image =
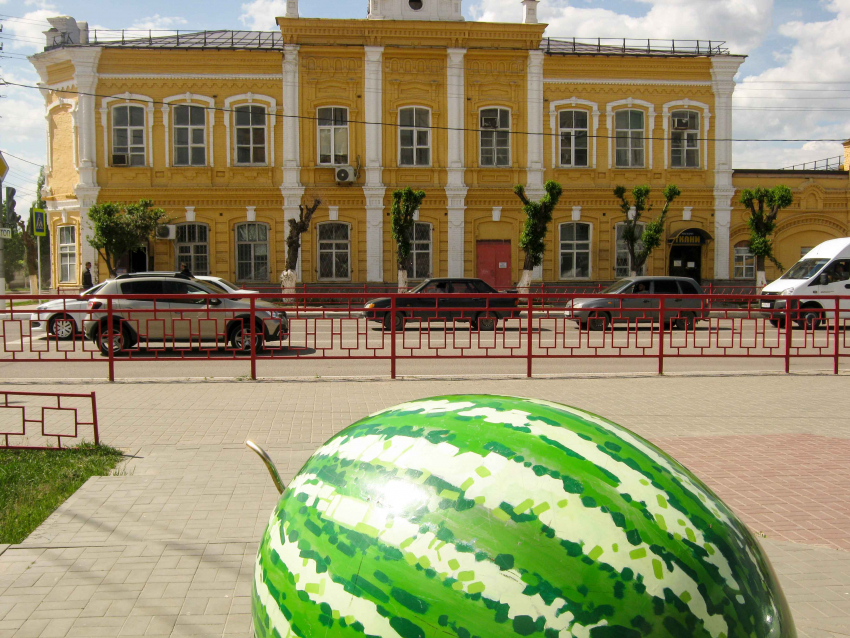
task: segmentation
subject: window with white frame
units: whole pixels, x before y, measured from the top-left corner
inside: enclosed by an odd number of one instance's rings
[[[346,223],[324,223],[318,225],[318,232],[319,280],[347,280],[351,278],[350,261],[350,225]]]
[[[680,110],[671,113],[671,167],[676,168],[698,168],[700,164],[700,119],[698,111]]]
[[[408,268],[408,278],[414,280],[431,278],[432,232],[432,228],[431,224],[422,222],[416,222],[410,232],[411,246],[410,264]]]
[[[560,165],[566,167],[588,167],[588,112],[580,110],[565,110],[559,112]]]
[[[615,137],[616,147],[615,158],[617,167],[634,168],[643,168],[645,164],[645,146],[644,142],[645,132],[645,113],[640,110],[620,110],[615,113]]]
[[[408,107],[399,110],[399,125],[400,147],[399,166],[431,166],[431,151],[430,110],[422,107]]]
[[[756,275],[755,271],[756,263],[755,257],[750,250],[749,242],[743,241],[736,244],[734,248],[734,271],[733,275],[735,279],[754,279]]]
[[[347,165],[349,161],[349,124],[348,109],[340,107],[325,107],[318,110],[319,160],[319,164],[326,165]]]
[[[813,250],[813,247],[809,246],[804,246],[800,248],[800,259],[805,258],[806,255]]]
[[[261,223],[250,222],[238,224],[236,228],[237,270],[237,281],[269,281],[269,256],[268,225]]]
[[[58,228],[59,274],[59,283],[74,283],[77,281],[76,242],[76,226],[61,226]]]
[[[206,113],[204,108],[191,105],[180,105],[173,108],[174,162],[174,166],[206,166],[206,150],[205,137]]]
[[[510,131],[511,119],[510,110],[503,108],[489,108],[480,110],[480,166],[509,166],[511,159]]]
[[[235,114],[236,164],[250,165],[248,164],[261,165],[266,164],[266,107],[261,105],[251,104],[235,107]]]
[[[207,224],[186,223],[177,225],[176,247],[177,263],[184,263],[188,265],[191,272],[197,275],[209,275],[209,236]]]
[[[626,228],[625,223],[618,223],[616,226],[616,252],[615,277],[620,278],[630,276],[632,268],[631,256],[628,250],[628,245],[623,236]],[[641,236],[646,225],[644,222],[638,222],[636,232]],[[639,252],[643,250],[643,242],[639,240],[635,243],[635,252]],[[646,263],[644,263],[637,275],[642,275],[646,274]]]
[[[559,251],[560,257],[560,279],[586,279],[590,277],[590,249],[591,223],[571,222],[560,224],[560,239]]]
[[[145,109],[140,106],[123,105],[114,107],[112,111],[112,166],[145,166]]]

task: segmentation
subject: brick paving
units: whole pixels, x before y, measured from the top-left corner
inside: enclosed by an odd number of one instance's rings
[[[95,386],[103,441],[124,448],[130,456],[117,476],[92,478],[22,544],[0,549],[0,638],[35,636],[250,636],[250,582],[257,542],[278,496],[260,461],[242,445],[250,437],[268,449],[288,481],[321,442],[361,416],[403,401],[440,394],[471,392],[543,397],[603,414],[660,445],[697,473],[760,534],[791,602],[801,637],[850,636],[850,534],[841,532],[850,524],[850,399],[845,379],[826,376],[789,377],[704,377],[366,382],[234,383],[131,383]],[[19,390],[81,391],[82,385],[14,385]],[[829,397],[803,405],[799,397]]]

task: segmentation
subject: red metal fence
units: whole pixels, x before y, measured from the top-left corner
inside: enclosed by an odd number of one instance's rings
[[[841,359],[850,356],[847,326],[850,321],[850,297],[823,296],[815,302],[792,297],[786,308],[784,297],[744,295],[601,295],[592,293],[467,294],[384,294],[386,307],[370,308],[363,293],[316,293],[232,295],[163,295],[101,296],[91,299],[54,296],[58,307],[37,309],[17,307],[4,313],[0,343],[0,362],[40,363],[106,363],[108,379],[114,379],[116,362],[158,362],[165,364],[187,360],[244,360],[252,378],[256,378],[258,363],[287,360],[289,376],[298,376],[298,366],[308,361],[385,361],[394,379],[398,363],[428,359],[525,361],[528,377],[533,374],[535,361],[546,359],[654,359],[661,374],[668,360],[704,358],[781,359],[789,372],[792,359],[827,359],[837,374]]]
[[[62,449],[64,439],[72,439],[81,440],[81,429],[90,427],[94,443],[99,445],[99,434],[95,392],[84,394],[20,392],[0,391],[0,449]],[[42,445],[31,445],[26,442],[36,439]],[[12,427],[12,422],[19,422],[20,427]],[[46,445],[55,438],[55,446]],[[81,415],[89,414],[88,421]],[[19,413],[19,418],[12,416],[15,412]],[[68,417],[74,418],[72,423],[68,421]]]

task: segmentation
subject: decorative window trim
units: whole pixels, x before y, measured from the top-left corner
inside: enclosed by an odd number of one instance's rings
[[[276,118],[276,99],[266,95],[249,93],[232,96],[225,99],[224,103],[225,115],[224,119],[227,139],[226,150],[226,166],[230,167],[234,165],[232,161],[232,148],[235,148],[235,140],[231,134],[231,129],[235,130],[235,107],[255,103],[267,106],[267,119],[268,161],[263,165],[252,165],[274,167],[275,155],[275,138],[274,133]],[[248,164],[240,164],[239,166],[253,166]]]
[[[613,128],[615,112],[624,108],[628,108],[641,107],[647,111],[647,120],[645,128],[645,135],[648,139],[648,162],[645,162],[645,166],[636,170],[653,170],[653,134],[655,126],[655,118],[656,116],[655,105],[649,102],[632,98],[614,101],[606,104],[606,112],[608,136],[608,168],[611,169],[615,168],[613,149],[614,149],[614,128]],[[631,168],[629,167],[616,167],[619,168]]]
[[[434,144],[433,125],[433,108],[416,104],[398,106],[397,111],[397,126],[398,130],[397,141],[397,166],[401,168],[429,168],[433,166],[434,155],[433,142]],[[400,115],[401,111],[407,109],[422,109],[428,111],[429,115],[429,143],[428,147],[429,151],[429,164],[419,164],[403,165],[401,162],[401,134],[402,128],[415,130],[423,128],[414,126],[408,127],[403,127],[400,122]],[[415,161],[415,149],[417,148],[414,137],[414,163]]]
[[[318,114],[321,109],[345,109],[347,116],[345,127],[347,131],[347,148],[348,162],[350,165],[352,156],[351,127],[351,113],[353,109],[351,107],[338,104],[323,104],[315,106],[316,126],[315,132],[316,136],[316,167],[333,167],[342,166],[332,161],[329,163],[321,163],[321,131],[323,127],[319,123],[319,119]],[[331,137],[333,149],[335,152],[335,145],[333,135]],[[331,159],[333,160],[335,153],[331,152]],[[336,127],[332,124],[331,129],[342,127]]]
[[[334,221],[330,220],[316,224],[316,275],[317,281],[351,281],[353,277],[352,248],[352,241],[353,223],[338,220]],[[321,277],[320,273],[321,263],[320,265],[322,251],[321,248],[321,241],[319,231],[320,227],[326,225],[336,225],[340,224],[348,226],[348,278],[326,277]],[[335,241],[333,240],[323,240],[326,241]]]
[[[421,281],[433,277],[434,255],[434,224],[430,222],[418,221],[418,211],[417,209],[413,229],[413,238],[411,241],[411,266],[414,272],[414,276],[407,276],[410,281]],[[415,255],[418,252],[414,250],[416,242],[415,235],[415,226],[421,224],[429,226],[429,238],[428,242],[429,248],[428,252],[429,256],[429,272],[427,276],[423,278],[419,278],[415,277]]]
[[[207,138],[205,146],[206,158],[206,166],[214,168],[214,150],[215,102],[214,98],[188,93],[166,97],[162,100],[163,104],[161,108],[165,133],[165,167],[171,167],[170,133],[174,125],[170,116],[171,106],[186,105],[199,106],[199,102],[206,105],[205,115],[206,121]]]
[[[513,128],[513,110],[511,107],[502,105],[488,105],[478,107],[476,125],[478,132],[478,168],[492,169],[500,169],[511,168],[513,165],[513,140],[512,136]],[[507,164],[501,165],[497,164],[484,166],[481,161],[482,155],[481,133],[486,129],[481,129],[481,112],[484,110],[490,110],[492,109],[507,110],[509,115],[508,140],[508,160]],[[498,131],[504,129],[494,129]]]
[[[268,281],[271,276],[273,264],[272,263],[272,233],[271,224],[263,221],[241,221],[232,225],[235,252],[234,254],[235,274],[235,282],[249,282],[254,283]],[[239,248],[240,244],[250,244],[252,245],[264,243],[258,240],[254,241],[247,240],[240,243],[238,237],[238,227],[248,225],[265,226],[266,230],[266,238],[265,242],[267,249],[267,279],[263,280],[254,278],[244,279],[239,277]],[[251,259],[252,275],[254,275],[255,255],[252,250]]]
[[[148,96],[126,92],[125,93],[103,98],[100,110],[103,133],[104,151],[104,167],[111,167],[109,148],[111,144],[111,130],[109,126],[109,114],[117,106],[142,106],[145,110],[146,126],[145,124],[146,136],[145,142],[147,159],[146,167],[153,167],[153,136],[152,132],[154,113],[154,99]],[[140,102],[147,103],[145,107]]]
[[[64,222],[55,228],[56,246],[56,262],[57,270],[56,277],[60,285],[75,284],[79,282],[79,266],[78,261],[80,257],[80,235],[78,226],[75,224],[69,224]],[[71,271],[67,280],[62,280],[62,255],[70,253],[62,251],[62,246],[74,246],[73,257],[74,255]],[[73,244],[65,244],[61,243],[61,233],[63,228],[69,228],[73,229]]]
[[[700,124],[700,142],[703,146],[702,151],[703,164],[699,169],[708,170],[708,141],[710,130],[710,121],[712,116],[709,105],[704,103],[688,99],[683,99],[669,102],[664,104],[662,112],[665,146],[664,161],[664,168],[668,170],[670,163],[671,149],[669,137],[670,121],[670,114],[672,110],[677,110],[681,109],[686,110],[701,109],[703,113]]]
[[[550,130],[555,135],[552,147],[552,167],[557,168],[577,168],[575,167],[561,167],[560,162],[560,139],[558,121],[560,110],[577,110],[569,107],[585,107],[581,110],[588,110],[592,117],[592,131],[588,131],[591,136],[591,157],[587,168],[597,168],[597,137],[600,112],[598,108],[598,103],[573,97],[569,99],[560,100],[550,103]]]
[[[732,278],[735,280],[751,280],[756,278],[756,257],[750,251],[749,241],[743,240],[732,245]],[[742,267],[744,275],[740,277],[736,275],[737,271],[738,256],[737,249],[746,247],[748,254],[741,255],[743,263]],[[751,261],[752,275],[748,277],[746,274],[748,268],[747,261]]]
[[[557,268],[559,281],[587,281],[593,279],[593,223],[577,220],[569,220],[558,224],[557,245]],[[585,225],[589,227],[588,240],[588,277],[583,277],[565,278],[561,277],[560,269],[561,249],[561,228],[566,225]],[[573,251],[574,254],[579,251]]]
[[[178,233],[180,227],[195,226],[202,226],[206,227],[207,241],[203,242],[196,241],[192,242],[180,242],[175,239],[174,244],[175,266],[178,266],[181,260],[186,258],[186,256],[181,256],[178,248],[182,245],[195,245],[206,244],[207,250],[207,270],[206,275],[211,274],[210,251],[210,224],[203,221],[188,221],[177,223]],[[190,257],[190,270],[197,275],[194,261],[195,256],[193,253]]]

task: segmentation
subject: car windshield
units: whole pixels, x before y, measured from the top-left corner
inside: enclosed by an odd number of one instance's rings
[[[617,293],[621,291],[629,285],[633,283],[633,280],[628,279],[624,279],[616,282],[601,291],[600,290],[600,294],[612,294]]]
[[[242,287],[235,284],[227,280],[220,279],[216,282],[220,287],[227,288],[237,291],[242,289]],[[209,283],[211,282],[206,282]]]
[[[82,293],[82,296],[90,296],[96,294],[99,290],[105,286],[107,282],[103,282],[98,284]]]
[[[787,272],[779,278],[782,279],[809,279],[818,273],[829,261],[828,259],[802,259]]]
[[[413,293],[420,292],[430,281],[431,280],[426,280],[414,288],[409,292]]]
[[[201,280],[203,285],[204,286],[218,293],[231,294],[231,291],[222,286],[217,282],[209,280]]]

